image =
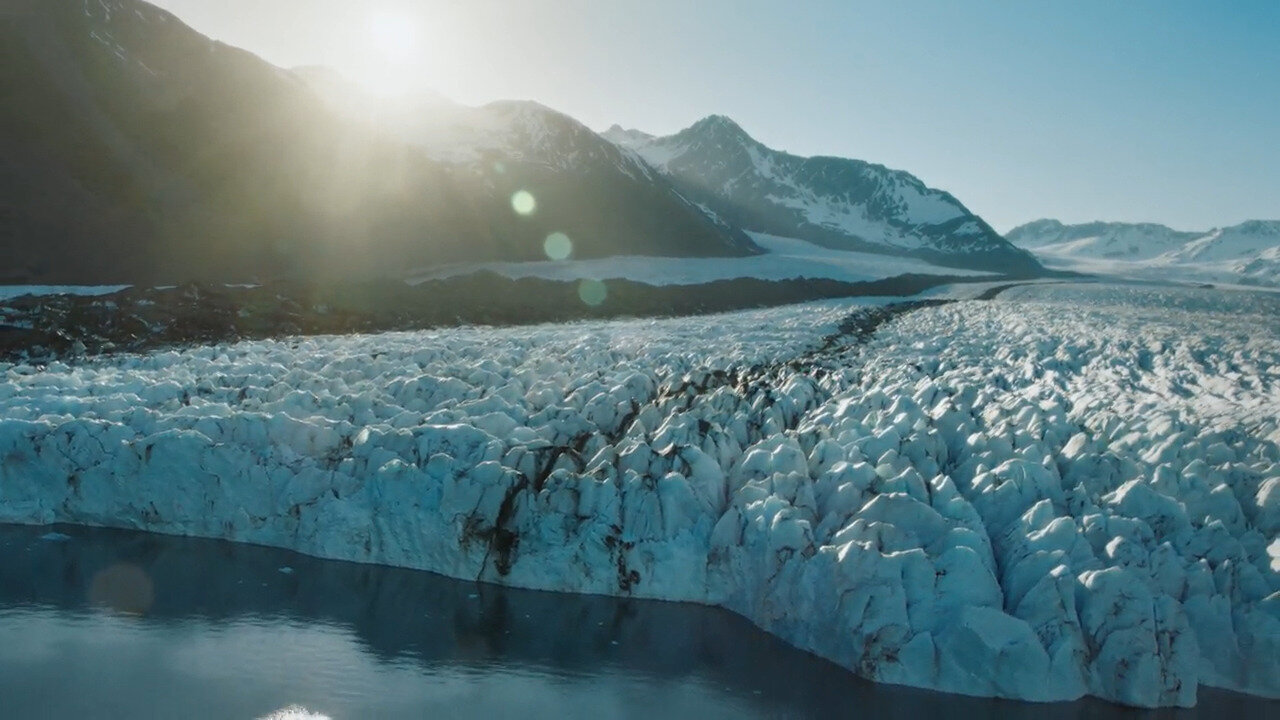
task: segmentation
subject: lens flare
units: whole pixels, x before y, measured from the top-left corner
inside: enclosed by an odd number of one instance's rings
[[[527,191],[520,190],[512,195],[511,202],[512,207],[516,213],[523,216],[527,216],[532,214],[536,211],[537,204],[533,195]]]
[[[604,282],[598,280],[589,279],[581,281],[578,292],[582,302],[589,306],[595,307],[601,305],[607,297],[607,288]]]
[[[546,239],[544,243],[544,252],[551,260],[565,260],[571,255],[573,247],[572,242],[568,236],[561,232],[552,232]]]

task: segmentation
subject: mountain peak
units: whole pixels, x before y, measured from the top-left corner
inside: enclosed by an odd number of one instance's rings
[[[1224,229],[1245,233],[1267,235],[1280,235],[1280,220],[1247,220],[1233,227]]]
[[[630,129],[624,128],[620,125],[616,123],[600,134],[601,136],[617,145],[624,146],[634,146],[652,140],[655,136],[636,129]]]
[[[695,133],[704,134],[714,133],[738,136],[749,139],[750,137],[743,128],[728,116],[716,114],[711,114],[694,123],[688,130]]]
[[[1035,273],[1042,270],[1029,253],[1013,247],[948,193],[930,188],[907,173],[852,159],[829,157],[803,157],[773,149],[753,138],[738,124],[726,115],[712,114],[671,136],[658,138],[633,146],[642,158],[670,179],[685,198],[752,232],[807,241],[830,248],[922,258],[942,265],[1016,273]]]
[[[568,116],[563,113],[534,100],[522,99],[503,99],[490,102],[480,106],[481,109],[512,115],[520,114],[547,117]]]

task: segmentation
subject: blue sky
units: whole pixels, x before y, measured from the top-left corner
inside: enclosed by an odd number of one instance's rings
[[[1178,0],[898,2],[721,0],[622,2],[602,0],[217,0],[159,0],[199,31],[250,50],[279,65],[325,64],[391,92],[431,88],[469,105],[504,98],[535,99],[601,130],[614,122],[656,133],[671,133],[710,113],[728,114],[762,142],[790,152],[855,157],[910,171],[931,185],[948,190],[1002,231],[1030,219],[1155,221],[1181,229],[1204,229],[1252,218],[1280,219],[1280,1],[1192,2]]]

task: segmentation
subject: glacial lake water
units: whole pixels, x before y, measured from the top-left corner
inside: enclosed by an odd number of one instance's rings
[[[692,605],[525,591],[453,580],[423,572],[315,559],[276,549],[114,530],[0,526],[0,718],[82,719],[87,718],[259,718],[294,704],[328,718],[877,718],[1122,718],[1275,717],[1278,703],[1201,688],[1199,707],[1190,711],[1139,712],[1093,701],[1048,706],[961,697],[866,682],[827,662],[789,647],[729,612]]]

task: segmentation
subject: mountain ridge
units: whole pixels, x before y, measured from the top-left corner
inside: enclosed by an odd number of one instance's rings
[[[1012,228],[1005,236],[1013,243],[1036,253],[1048,266],[1106,272],[1130,273],[1140,277],[1175,277],[1198,282],[1238,282],[1246,284],[1280,286],[1280,220],[1250,220],[1205,231],[1179,231],[1158,223],[1097,222],[1070,224],[1051,219],[1041,219]]]
[[[463,261],[544,259],[544,240],[554,231],[572,236],[574,256],[602,257],[620,254],[736,256],[758,252],[743,233],[716,223],[665,185],[607,172],[566,179],[510,158],[505,172],[480,172],[441,160],[370,125],[335,114],[301,76],[202,35],[171,14],[140,0],[52,0],[14,4],[0,15],[0,85],[7,97],[0,112],[0,251],[7,259],[0,282],[48,284],[220,281],[244,282],[293,277],[395,276],[408,267]],[[512,195],[523,188],[538,196],[536,213],[513,213]]]
[[[927,187],[912,175],[857,160],[828,157],[803,158],[767,148],[726,115],[712,115],[665,139],[612,127],[602,135],[564,113],[532,101],[498,101],[474,109],[434,96],[396,116],[360,102],[334,103],[353,89],[323,68],[279,69],[251,53],[213,40],[143,0],[15,0],[0,17],[0,85],[11,99],[0,111],[0,248],[10,260],[0,282],[42,284],[219,281],[246,282],[295,278],[402,276],[406,270],[451,263],[546,260],[548,239],[557,233],[570,239],[570,258],[587,259],[618,256],[743,257],[763,252],[750,233],[803,240],[832,248],[914,257],[944,266],[1029,274],[1043,271],[1030,254],[1014,249],[950,194]],[[523,193],[537,200],[520,213],[512,201]]]
[[[728,116],[712,114],[671,135],[660,137],[615,126],[606,132],[607,139],[635,151],[670,178],[689,197],[749,231],[803,239],[826,247],[920,257],[942,265],[1032,273],[1041,269],[1031,255],[1012,246],[948,192],[929,187],[908,172],[860,160],[830,156],[800,156],[766,147]]]

